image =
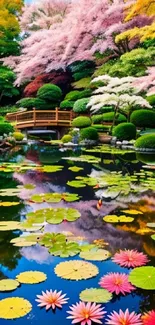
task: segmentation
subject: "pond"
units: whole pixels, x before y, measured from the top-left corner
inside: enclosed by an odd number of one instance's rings
[[[113,261],[111,257],[121,250],[136,250],[147,255],[149,261],[146,266],[153,266],[155,261],[155,241],[153,240],[155,232],[155,217],[155,198],[154,194],[155,186],[155,156],[140,154],[133,152],[125,152],[104,146],[96,148],[80,149],[60,149],[49,146],[34,145],[16,148],[11,152],[6,154],[0,158],[0,209],[1,221],[15,221],[17,226],[10,226],[0,224],[0,279],[8,278],[15,279],[21,272],[30,271],[41,271],[48,277],[45,281],[35,284],[21,283],[15,291],[0,292],[0,299],[12,297],[21,297],[28,300],[32,304],[32,309],[25,317],[16,319],[14,323],[22,325],[28,324],[35,325],[47,324],[64,325],[71,324],[71,319],[66,319],[69,306],[80,301],[79,296],[82,291],[89,288],[100,288],[99,283],[100,279],[109,272],[130,273],[132,268],[123,267]],[[154,308],[155,302],[154,290],[142,289],[138,287],[130,293],[113,295],[112,299],[103,305],[108,315],[113,311],[125,310],[129,308],[130,312],[144,313]],[[91,263],[98,268],[95,276],[77,281],[63,278],[64,269],[61,274],[55,274],[57,265],[62,262],[78,260]],[[41,292],[51,289],[61,291],[67,294],[69,301],[62,309],[58,309],[54,312],[39,308],[35,299]],[[70,241],[75,243],[71,249],[64,251],[56,247],[49,254],[50,244],[45,239],[45,233],[61,233]],[[0,319],[0,325],[12,324],[13,320]],[[107,251],[103,257],[103,250],[97,254],[99,248]],[[30,234],[35,236],[28,237],[25,244],[25,236]],[[59,257],[66,254],[74,256],[64,257]],[[66,208],[76,210],[66,210]]]

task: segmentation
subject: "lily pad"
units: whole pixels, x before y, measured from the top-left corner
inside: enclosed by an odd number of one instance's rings
[[[72,260],[70,261],[62,262],[57,265],[54,270],[56,274],[56,275],[62,278],[70,280],[74,280],[78,281],[79,280],[88,279],[93,277],[97,275],[98,273],[99,272],[97,266],[93,264],[88,262],[77,260]]]
[[[123,223],[130,222],[134,221],[134,218],[125,216],[125,215],[120,216],[114,215],[108,215],[106,216],[102,219],[106,222],[113,223]]]
[[[78,171],[83,170],[83,168],[75,166],[67,168],[73,172],[80,172]]]
[[[154,228],[155,228],[155,222],[153,223],[147,223],[147,227]]]
[[[100,261],[107,260],[111,255],[109,251],[102,249],[92,249],[88,251],[83,251],[80,253],[80,257],[87,260],[96,261]]]
[[[143,213],[142,212],[137,210],[132,209],[130,210],[122,210],[123,213],[134,215],[142,215]]]
[[[51,224],[58,224],[62,222],[64,220],[71,222],[77,220],[81,215],[78,210],[71,208],[59,208],[55,209],[53,208],[51,209],[47,209],[46,218],[47,222]]]
[[[86,289],[81,292],[80,295],[80,300],[87,302],[103,303],[107,303],[108,302],[112,299],[112,295],[109,291],[105,289],[91,288],[90,289]]]
[[[32,310],[32,306],[29,301],[23,298],[19,297],[12,297],[10,298],[6,298],[1,300],[0,303],[0,318],[7,319],[14,319],[22,317],[26,315]]]
[[[39,242],[39,244],[40,244],[46,247],[50,248],[54,247],[54,245],[60,246],[65,245],[66,241],[66,237],[62,234],[58,233],[48,233],[44,234],[42,238]]]
[[[155,234],[150,237],[154,240],[155,240]]]
[[[31,197],[30,200],[31,201],[35,203],[41,203],[45,202],[50,203],[58,203],[62,200],[63,200],[67,202],[73,202],[79,200],[80,197],[75,193],[76,194],[72,193],[46,193],[44,194],[36,194]]]
[[[62,166],[58,166],[60,165],[56,166],[51,165],[53,166],[46,165],[48,166],[44,165],[46,166],[41,167],[42,171],[44,172],[51,173],[55,172],[60,171],[65,167]]]
[[[32,190],[35,189],[36,186],[33,184],[26,184],[25,183],[24,188],[28,190]]]
[[[53,247],[49,249],[49,251],[52,255],[57,256],[63,257],[64,258],[72,256],[70,257],[72,257],[76,255],[80,252],[80,248],[78,244],[79,243],[71,242],[64,242],[66,243],[60,246],[61,245],[57,244],[53,245]]]
[[[0,206],[6,207],[15,206],[20,204],[20,202],[0,202]]]
[[[14,221],[0,221],[0,231],[4,231],[15,230],[20,229],[21,225],[20,222]]]
[[[79,188],[86,187],[86,184],[81,181],[75,180],[71,181],[68,181],[67,184],[68,185],[72,187]]]
[[[23,272],[16,276],[17,280],[21,283],[28,284],[34,284],[38,283],[43,282],[45,281],[47,277],[45,273],[37,271],[26,271],[28,272]]]
[[[142,266],[144,267],[139,267],[132,270],[129,275],[129,281],[134,285],[139,288],[149,290],[155,290],[155,267],[151,266]]]
[[[16,289],[20,284],[19,283],[17,280],[9,279],[2,279],[4,280],[0,280],[0,290],[1,292],[6,291],[12,291]]]

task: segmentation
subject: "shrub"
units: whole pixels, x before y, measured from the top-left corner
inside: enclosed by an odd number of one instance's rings
[[[18,111],[19,109],[15,106],[2,106],[4,107],[0,107],[0,114],[4,116],[8,113],[13,113]]]
[[[13,126],[11,124],[7,122],[1,122],[0,120],[0,136],[2,136],[4,134],[8,134],[13,132],[14,130]]]
[[[75,73],[80,72],[86,69],[90,69],[95,67],[95,65],[94,61],[88,60],[85,60],[81,61],[76,61],[70,64],[67,68],[69,70],[73,73]]]
[[[146,99],[149,103],[151,106],[155,106],[155,94],[153,95],[151,95],[146,98]]]
[[[72,109],[74,105],[74,101],[71,101],[65,100],[60,103],[60,108],[63,109]]]
[[[104,106],[100,109],[100,113],[104,113],[102,114],[110,112],[114,112],[114,108],[111,106]]]
[[[97,132],[108,132],[110,130],[110,126],[101,124],[94,124],[93,127],[99,131]]]
[[[73,77],[75,81],[79,81],[80,79],[85,78],[91,76],[94,72],[94,68],[90,68],[88,69],[84,69],[83,71],[77,72],[73,74]]]
[[[69,134],[67,134],[63,136],[61,140],[63,143],[67,143],[72,141],[72,136]]]
[[[130,140],[135,139],[136,135],[136,128],[134,124],[130,123],[122,123],[117,126],[113,128],[112,135],[117,137],[120,140]]]
[[[87,111],[88,111],[87,105],[89,101],[89,99],[87,98],[83,98],[78,100],[74,103],[73,110],[74,112],[79,113],[83,113]]]
[[[153,134],[144,135],[137,139],[135,143],[135,147],[138,148],[144,148],[151,149],[155,149],[155,133],[151,133]]]
[[[131,122],[138,127],[155,127],[155,113],[154,111],[150,111],[145,109],[140,109],[142,110],[137,110],[132,113],[130,119]]]
[[[103,114],[98,114],[100,115],[93,115],[92,118],[93,124],[98,124],[102,122],[103,120]]]
[[[21,107],[29,109],[35,108],[38,109],[48,109],[55,108],[55,103],[53,106],[53,103],[49,104],[47,104],[47,102],[41,99],[37,98],[24,98],[20,100],[15,104],[19,107]]]
[[[107,112],[109,113],[104,113],[103,116],[103,121],[108,122],[112,122],[114,118],[114,114],[116,113],[113,112]],[[117,114],[116,117],[116,122],[117,124],[127,121],[126,117],[122,114]]]
[[[37,97],[48,102],[60,103],[59,102],[61,101],[62,93],[61,89],[57,86],[53,84],[46,84],[39,88],[39,89],[37,93]]]
[[[73,127],[82,128],[87,127],[91,125],[91,119],[88,117],[82,116],[80,116],[76,118],[72,121],[72,125]]]
[[[90,89],[86,89],[82,91],[75,90],[70,92],[66,95],[65,100],[74,101],[78,100],[79,99],[85,98],[86,97],[90,97],[92,92]]]
[[[81,140],[86,140],[84,139],[93,140],[98,140],[98,134],[97,130],[93,127],[89,127],[82,129],[80,132],[80,136]]]
[[[87,88],[91,87],[91,77],[87,77],[80,79],[80,80],[73,83],[72,82],[72,86],[76,89]]]
[[[20,132],[15,132],[13,133],[13,137],[14,137],[16,141],[22,141],[24,137],[24,135]]]

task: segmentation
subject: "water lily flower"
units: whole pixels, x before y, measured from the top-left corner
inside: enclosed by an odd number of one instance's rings
[[[72,319],[72,324],[80,323],[82,325],[91,325],[92,323],[96,323],[101,324],[103,323],[99,320],[104,318],[105,311],[103,311],[104,307],[103,309],[100,304],[98,306],[96,303],[92,303],[88,302],[89,303],[80,302],[78,303],[75,304],[77,305],[73,305],[70,307],[71,311],[66,312],[72,315],[67,317],[68,319]]]
[[[124,273],[108,273],[108,274],[104,276],[101,278],[99,283],[101,287],[108,290],[109,292],[114,293],[117,295],[121,293],[124,295],[127,293],[129,293],[133,290],[135,290],[135,287],[131,285],[129,281],[128,280],[128,275],[127,275]]]
[[[61,308],[62,308],[62,305],[67,303],[67,300],[70,298],[65,298],[66,294],[63,294],[62,296],[62,291],[57,292],[57,290],[54,291],[50,290],[51,291],[46,290],[46,292],[43,292],[42,290],[42,295],[37,295],[37,297],[36,301],[39,302],[38,306],[41,307],[45,307],[47,311],[48,310],[51,308],[54,310],[56,307]]]
[[[155,310],[151,310],[153,311],[149,311],[149,312],[144,314],[142,317],[143,325],[154,325],[155,323]]]
[[[124,312],[121,310],[119,310],[119,313],[113,311],[110,316],[109,314],[109,318],[106,323],[106,324],[111,325],[142,325],[141,316],[141,314],[137,314],[134,312],[130,313],[128,309],[127,308],[125,312]]]
[[[135,267],[139,267],[143,265],[146,265],[149,261],[146,255],[141,252],[139,252],[136,250],[120,250],[120,252],[115,254],[113,258],[111,259],[117,264],[118,264],[123,267],[133,268]]]

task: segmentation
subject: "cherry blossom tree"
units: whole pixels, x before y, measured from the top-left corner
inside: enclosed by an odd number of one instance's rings
[[[32,33],[29,37],[22,42],[22,52],[15,70],[17,74],[17,86],[37,75],[54,70],[62,69],[66,69],[67,65],[79,60],[94,60],[96,52],[104,53],[108,50],[116,56],[117,56],[131,49],[135,46],[135,40],[120,42],[116,45],[115,40],[115,36],[119,33],[131,28],[144,26],[152,22],[152,18],[145,16],[137,16],[128,22],[124,22],[125,16],[125,9],[127,5],[123,0],[97,0],[79,0],[75,1],[73,0],[69,7],[68,11],[61,22],[53,23],[50,27],[50,29],[42,29]],[[14,58],[9,58],[5,60],[5,64],[14,65]]]
[[[135,87],[139,87],[140,91],[147,91],[147,94],[148,96],[153,95],[155,94],[155,67],[153,66],[151,67],[149,67],[147,71],[148,74],[145,76],[137,78],[133,81],[133,86]]]
[[[131,113],[135,106],[145,107],[150,109],[151,106],[142,96],[138,95],[142,89],[134,87],[133,83],[135,82],[136,78],[132,77],[117,78],[117,77],[114,78],[107,75],[103,75],[93,79],[92,82],[94,83],[98,82],[102,82],[104,85],[96,89],[91,97],[89,102],[87,106],[93,114],[98,112],[104,105],[109,105],[114,107],[114,118],[112,128],[115,124],[117,112],[121,112],[128,116],[128,121],[130,121],[130,117]]]

